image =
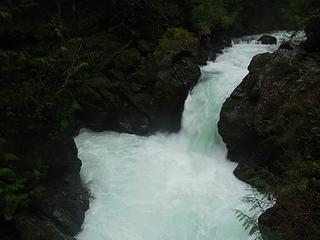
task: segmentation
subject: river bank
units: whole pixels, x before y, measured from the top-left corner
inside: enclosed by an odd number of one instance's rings
[[[318,28],[319,18],[315,18],[310,20],[306,28],[307,40],[299,44],[289,43],[284,44],[273,54],[267,53],[261,54],[254,57],[249,67],[249,73],[227,100],[222,109],[219,125],[219,131],[227,145],[229,158],[240,163],[235,172],[236,176],[268,194],[272,194],[277,200],[275,207],[268,210],[259,219],[260,226],[264,239],[319,239],[318,223],[319,219],[318,210],[319,193],[318,184],[318,146],[319,140],[318,131],[319,123],[318,119],[319,99],[318,87],[319,83],[319,42],[320,36]]]

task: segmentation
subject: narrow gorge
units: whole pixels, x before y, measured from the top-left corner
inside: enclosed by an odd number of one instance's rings
[[[0,4],[0,240],[252,240],[318,240],[320,215],[320,111],[319,86],[320,0],[13,0],[2,0]],[[304,29],[306,37],[301,38]]]
[[[241,198],[251,193],[250,186],[239,181],[233,174],[236,164],[226,159],[227,151],[218,133],[217,126],[222,105],[225,100],[248,73],[247,68],[253,56],[260,53],[275,51],[283,41],[290,37],[291,33],[281,32],[273,34],[278,38],[278,45],[263,45],[258,42],[258,35],[240,39],[235,39],[231,47],[224,49],[214,62],[210,62],[202,68],[202,75],[198,83],[191,91],[186,101],[182,121],[182,128],[178,134],[159,133],[147,137],[111,132],[95,133],[83,129],[76,140],[79,151],[79,157],[83,163],[81,175],[93,195],[89,209],[87,213],[83,231],[77,238],[82,240],[97,239],[95,240],[113,239],[140,240],[144,239],[165,240],[203,240],[207,239],[228,240],[240,240],[251,239],[243,228],[232,210],[236,209],[253,214],[248,211],[252,206],[241,203]]]

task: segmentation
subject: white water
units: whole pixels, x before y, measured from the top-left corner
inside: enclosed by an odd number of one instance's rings
[[[202,68],[202,76],[198,84],[191,92],[186,102],[183,117],[183,127],[179,134],[158,134],[148,137],[142,137],[111,132],[95,133],[85,130],[75,139],[79,150],[79,157],[83,162],[81,173],[83,179],[88,185],[95,198],[91,200],[89,212],[87,212],[83,230],[77,238],[81,240],[244,240],[251,239],[236,218],[232,210],[239,209],[246,212],[249,207],[239,201],[247,192],[248,186],[235,178],[233,174],[236,164],[226,159],[226,149],[217,132],[217,124],[221,107],[223,103],[247,73],[247,67],[252,57],[257,54],[268,51],[273,51],[279,46],[270,46],[257,44],[255,40],[235,41],[232,47],[228,48],[213,62]],[[286,37],[286,33],[277,33],[276,36],[281,39]]]

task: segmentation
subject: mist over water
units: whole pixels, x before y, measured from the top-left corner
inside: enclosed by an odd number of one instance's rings
[[[221,106],[225,100],[248,73],[247,68],[253,56],[260,53],[274,51],[278,46],[263,45],[257,44],[256,40],[260,36],[234,41],[233,46],[225,49],[221,55],[214,62],[210,62],[202,68],[202,74],[201,78],[186,100],[182,123],[182,128],[179,134],[165,134],[161,133],[147,137],[112,132],[94,133],[84,129],[76,139],[79,152],[79,157],[83,163],[81,175],[94,197],[91,201],[86,217],[82,232],[77,236],[78,240],[246,240],[251,239],[236,218],[232,210],[239,209],[245,212],[251,207],[240,202],[241,197],[247,194],[249,186],[235,178],[233,174],[236,164],[226,159],[227,151],[218,133],[217,128]],[[274,34],[278,39],[284,39],[288,37],[288,33],[281,32]]]

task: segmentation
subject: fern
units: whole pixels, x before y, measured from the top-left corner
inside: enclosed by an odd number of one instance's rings
[[[67,47],[61,46],[59,50],[58,49],[58,54],[60,54],[62,56],[69,56],[70,55],[70,51]]]
[[[7,153],[4,158],[4,162],[14,162],[18,160],[18,157],[15,155],[11,153]]]
[[[261,199],[258,192],[254,190],[252,193],[247,195],[243,197],[241,201],[243,202],[251,205],[251,207],[249,211],[258,211],[263,212],[267,209],[271,207],[275,204],[275,200],[273,196],[270,194],[265,194]]]
[[[247,204],[251,205],[249,212],[253,212],[253,216],[250,216],[242,211],[237,209],[233,210],[237,218],[242,224],[243,228],[247,231],[249,231],[249,235],[255,237],[255,240],[263,240],[263,239],[260,232],[258,221],[260,214],[264,212],[275,204],[275,199],[272,194],[265,194],[262,198],[258,191],[251,189],[252,193],[249,194],[245,196],[241,199],[241,201]]]
[[[27,205],[29,200],[29,194],[27,186],[27,181],[23,178],[18,175],[16,169],[14,168],[15,162],[19,160],[19,159],[15,154],[11,153],[3,153],[0,157],[1,158],[0,167],[0,194],[1,204],[3,204],[3,218],[8,221],[12,219],[14,215],[17,208],[22,207]]]
[[[29,199],[29,195],[25,193],[20,193],[22,194],[8,194],[4,195],[4,198],[3,198],[6,204],[5,203],[4,216],[5,220],[10,221],[14,216],[14,214],[16,210],[19,206],[27,206],[27,204]]]
[[[233,211],[240,222],[243,222],[242,227],[247,231],[249,231],[249,235],[255,237],[255,240],[263,240],[262,236],[261,235],[258,223],[258,214],[252,215],[254,216],[249,216],[241,211],[236,209],[233,210]]]
[[[85,62],[83,62],[81,63],[74,68],[74,74],[82,73],[86,71],[89,67],[89,64]]]
[[[12,17],[11,13],[7,12],[3,10],[0,10],[0,19],[8,19],[12,18]]]

